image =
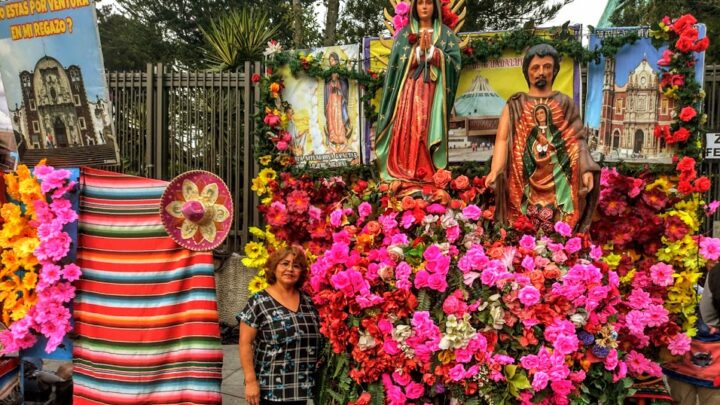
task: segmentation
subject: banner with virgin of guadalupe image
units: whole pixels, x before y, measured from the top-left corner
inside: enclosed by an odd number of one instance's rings
[[[528,86],[521,68],[524,54],[507,49],[500,58],[468,66],[464,65],[460,76],[453,109],[450,115],[448,143],[449,159],[451,163],[464,161],[489,162],[492,156],[500,116],[508,98],[518,92],[528,92]],[[581,97],[581,82],[580,65],[569,58],[561,58],[560,71],[553,85],[553,89],[570,96],[579,108]],[[385,71],[390,51],[391,40],[381,41],[376,38],[366,38],[364,42],[365,68],[372,72]],[[475,33],[460,33],[461,40],[469,36],[473,38],[505,35],[501,30]],[[374,137],[374,128],[368,127],[368,156],[371,142]],[[582,30],[581,26],[568,27],[572,34],[579,37]],[[538,29],[537,35],[547,35],[553,28]],[[380,97],[378,93],[376,100]]]
[[[662,57],[667,46],[656,48],[649,37],[650,29],[647,27],[597,29],[590,37],[589,46],[591,50],[601,46],[603,39],[612,36],[621,36],[631,32],[638,32],[640,40],[620,48],[614,58],[601,57],[599,63],[590,63],[588,70],[588,85],[585,118],[585,123],[588,129],[588,146],[595,160],[636,162],[637,163],[661,163],[670,164],[675,153],[675,147],[666,145],[664,141],[656,138],[654,132],[656,125],[670,125],[674,120],[675,101],[660,90],[658,62]],[[696,53],[695,77],[702,87],[704,78],[704,53]],[[700,39],[705,36],[705,25],[697,25]]]
[[[341,167],[361,163],[360,96],[357,82],[334,72],[326,79],[317,79],[301,74],[293,76],[288,67],[282,67],[281,72],[285,85],[282,97],[290,104],[285,113],[288,121],[287,128],[292,137],[290,147],[298,165],[314,168]],[[351,70],[357,68],[359,55],[359,45],[345,45],[313,49],[308,54],[315,58],[321,59],[323,67],[341,66]]]
[[[42,158],[47,158],[47,164],[55,166],[108,165],[117,163],[119,159],[113,128],[112,109],[106,84],[94,0],[55,1],[45,0],[0,1],[0,72],[4,86],[14,138],[22,162],[33,166]],[[6,142],[0,138],[0,145]]]

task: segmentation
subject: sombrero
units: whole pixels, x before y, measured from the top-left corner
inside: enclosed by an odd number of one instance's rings
[[[161,198],[161,219],[164,227],[171,238],[182,247],[195,251],[205,251],[214,249],[223,242],[228,235],[231,227],[233,215],[233,204],[230,192],[223,180],[211,172],[198,170],[183,173],[174,178],[167,187]]]

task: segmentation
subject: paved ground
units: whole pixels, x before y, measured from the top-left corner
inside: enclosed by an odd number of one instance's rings
[[[246,405],[247,403],[244,399],[244,377],[240,363],[238,349],[236,343],[231,345],[223,345],[224,360],[222,373],[223,377],[222,387],[223,405]]]

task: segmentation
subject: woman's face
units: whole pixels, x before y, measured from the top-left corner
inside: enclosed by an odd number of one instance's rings
[[[290,253],[279,262],[275,269],[275,274],[277,282],[286,286],[294,286],[299,280],[303,270],[301,266],[298,262],[295,262],[295,254]]]
[[[431,20],[433,15],[434,7],[434,0],[417,0],[416,7],[417,13],[420,20],[423,21]]]
[[[541,125],[545,125],[546,124],[547,116],[546,112],[544,108],[538,108],[535,113],[536,118],[538,123]]]

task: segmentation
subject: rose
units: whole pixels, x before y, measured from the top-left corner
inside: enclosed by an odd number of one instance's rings
[[[697,111],[691,106],[685,106],[680,112],[679,117],[682,121],[687,122],[691,121],[691,120],[697,116]]]
[[[254,73],[251,78],[251,81],[254,83],[258,83],[260,81],[261,77],[259,73]]]
[[[694,43],[691,39],[684,37],[679,38],[676,43],[676,48],[683,53],[688,53],[692,51],[694,47]]]
[[[685,156],[678,162],[675,169],[681,172],[686,172],[691,171],[695,169],[696,162],[693,158],[686,156]]]
[[[417,34],[413,33],[409,33],[407,39],[408,37],[408,41],[410,44],[414,44],[416,43],[418,38]]]
[[[703,176],[698,178],[695,182],[695,187],[696,191],[700,193],[704,193],[708,191],[709,190],[711,186],[711,182],[710,181],[707,177]]]
[[[469,180],[467,176],[461,175],[454,179],[451,183],[451,187],[456,190],[464,190],[468,188],[469,186]]]
[[[539,291],[534,287],[529,285],[522,288],[519,292],[518,297],[522,304],[526,306],[536,305],[540,300],[541,296]]]
[[[675,143],[676,142],[682,142],[686,141],[689,137],[690,133],[686,128],[682,127],[675,131],[672,136]]]
[[[451,172],[443,169],[439,169],[433,176],[433,181],[436,187],[441,188],[439,189],[444,189],[452,179],[452,175]]]
[[[681,35],[687,28],[691,28],[693,25],[697,23],[696,19],[693,15],[689,14],[685,14],[679,18],[673,23],[671,27],[673,31],[679,35]]]

